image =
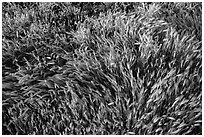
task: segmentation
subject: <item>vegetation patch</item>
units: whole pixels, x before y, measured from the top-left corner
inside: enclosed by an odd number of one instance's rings
[[[2,134],[7,135],[58,135],[63,134],[68,135],[72,134],[81,135],[107,135],[111,134],[122,135],[202,135],[202,129],[202,16],[202,3],[132,3],[128,2],[120,3],[88,3],[80,2],[64,3],[58,2],[54,3],[40,2],[36,3],[24,2],[7,3],[3,1],[2,6]]]

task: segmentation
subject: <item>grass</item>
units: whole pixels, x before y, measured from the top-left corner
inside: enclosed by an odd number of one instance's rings
[[[202,39],[202,20],[201,15],[202,3],[77,3],[3,3],[2,7],[2,106],[2,133],[11,135],[20,134],[50,135],[57,134],[75,134],[79,135],[84,134],[105,135],[109,134],[124,135],[183,135],[202,134],[202,65]]]

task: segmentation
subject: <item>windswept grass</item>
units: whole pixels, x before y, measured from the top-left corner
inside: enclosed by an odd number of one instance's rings
[[[103,135],[107,134],[128,135],[173,135],[202,134],[202,65],[202,43],[201,39],[202,33],[201,3],[23,3],[3,3],[2,49],[3,53],[2,66],[3,75],[2,90],[2,134],[77,134],[88,134]],[[88,10],[92,6],[96,10]]]

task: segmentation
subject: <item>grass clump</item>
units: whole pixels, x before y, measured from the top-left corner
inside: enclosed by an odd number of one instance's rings
[[[202,109],[201,105],[202,99],[202,69],[201,30],[202,26],[201,19],[201,3],[3,3],[2,57],[2,77],[2,134],[9,134],[88,134],[103,135],[108,134],[163,135],[202,134]],[[89,10],[91,6],[98,10]]]

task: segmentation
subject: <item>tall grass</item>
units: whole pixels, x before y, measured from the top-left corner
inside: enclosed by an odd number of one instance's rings
[[[99,135],[110,134],[161,135],[202,134],[202,113],[201,100],[202,69],[201,30],[202,26],[201,19],[201,3],[126,3],[133,8],[130,12],[125,10],[125,3],[100,4],[88,3],[82,8],[79,3],[36,3],[38,10],[22,8],[16,3],[3,3],[3,10],[3,50],[2,117],[3,134],[92,134]],[[86,6],[93,4],[100,14],[86,12]],[[175,9],[179,16],[166,15],[167,19],[163,14],[174,12]],[[100,10],[100,6],[105,7],[113,7],[107,12]],[[179,21],[185,18],[191,22],[191,27],[186,20],[180,26]],[[20,35],[22,29],[26,35]],[[192,20],[191,12],[195,13]],[[28,29],[24,28],[27,21]],[[12,12],[14,16],[10,15],[8,11]],[[9,66],[8,61],[14,64]]]

